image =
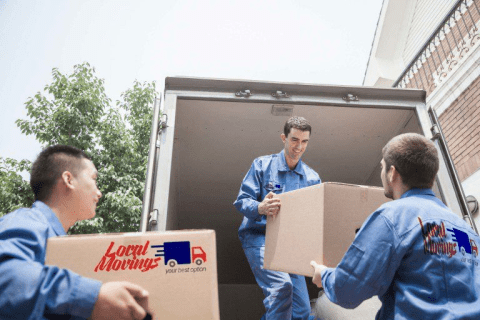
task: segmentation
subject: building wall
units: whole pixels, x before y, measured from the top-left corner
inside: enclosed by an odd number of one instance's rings
[[[472,61],[478,61],[480,41],[480,33],[478,27],[480,20],[479,0],[475,2],[470,1],[468,13],[464,8],[462,16],[458,11],[455,16],[456,20],[452,19],[449,24],[432,43],[425,55],[421,57],[416,65],[406,77],[405,88],[420,88],[425,90],[427,94],[427,103],[439,113],[440,120],[455,167],[462,182],[480,170],[480,78],[478,74],[478,64]],[[409,34],[413,34],[421,23],[414,21],[421,17],[426,25],[430,21],[426,17],[425,6],[429,0],[418,0]],[[415,56],[419,51],[422,45],[417,43]],[[428,31],[431,35],[436,27],[432,27]],[[452,9],[445,6],[447,12]],[[432,10],[433,15],[439,10]],[[451,92],[454,87],[456,92]]]
[[[478,30],[474,31],[474,25],[479,23],[480,17],[480,12],[472,8],[467,15],[465,13],[463,18],[455,22],[451,22],[449,27],[445,27],[441,33],[441,36],[432,43],[425,55],[419,59],[412,70],[405,78],[407,82],[405,87],[412,88],[420,88],[425,90],[428,96],[445,82],[443,81],[457,70],[460,65],[474,48],[478,46],[480,42],[480,36]],[[417,50],[422,49],[419,46]]]
[[[408,66],[411,66],[395,86],[402,88],[416,88],[425,90],[427,94],[426,104],[436,110],[453,160],[466,195],[473,195],[480,202],[480,0],[463,0],[458,8],[459,0],[385,0],[365,76],[364,85],[383,85],[392,86]],[[447,15],[454,7],[458,9],[442,27],[441,32],[434,37],[430,37]],[[480,212],[473,216],[477,226],[480,226]],[[425,42],[430,39],[429,46],[423,51]],[[414,58],[421,53],[420,58],[410,65]],[[395,45],[385,39],[396,39]]]
[[[459,179],[463,181],[480,169],[480,77],[477,78],[439,117],[440,122],[448,144],[449,149],[459,175]]]

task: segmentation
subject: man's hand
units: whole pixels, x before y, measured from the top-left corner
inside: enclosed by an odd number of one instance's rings
[[[146,314],[146,309],[148,305],[148,292],[139,286],[125,281],[123,282],[111,282],[105,283],[101,286],[98,298],[93,310],[91,317],[92,320],[109,319],[141,320],[145,318]],[[138,300],[142,305],[142,306],[137,302]]]
[[[277,194],[270,192],[258,206],[258,211],[260,215],[274,216],[275,217],[278,213],[280,209],[281,204],[280,203],[280,199],[273,197]]]
[[[311,261],[311,265],[314,269],[314,275],[312,281],[317,287],[321,288],[322,286],[321,272],[325,269],[327,269],[327,267],[323,265],[318,264],[314,261]]]

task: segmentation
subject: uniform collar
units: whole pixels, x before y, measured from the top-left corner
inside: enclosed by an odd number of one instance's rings
[[[435,196],[434,191],[433,193],[432,189],[426,188],[412,188],[404,193],[400,198],[403,198],[418,195],[426,195]]]
[[[50,225],[53,229],[57,236],[63,235],[67,235],[60,221],[53,211],[52,211],[50,207],[41,201],[36,200],[32,206],[32,209],[36,209],[42,213],[49,223]]]
[[[286,171],[284,172],[290,171],[290,168],[289,168],[285,158],[284,148],[278,155],[277,160],[278,158],[278,170],[281,171]],[[304,176],[304,167],[302,159],[300,159],[295,168],[293,171],[300,175]]]

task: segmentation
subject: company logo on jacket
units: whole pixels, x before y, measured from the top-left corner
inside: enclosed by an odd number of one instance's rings
[[[445,255],[451,258],[458,252],[462,252],[462,255],[470,254],[474,257],[478,256],[478,249],[474,240],[469,238],[468,234],[456,228],[447,229],[443,221],[439,224],[435,223],[423,223],[422,219],[418,217],[419,222],[424,242],[424,253],[427,254]],[[446,241],[447,235],[446,231],[450,232],[452,236],[452,241]]]

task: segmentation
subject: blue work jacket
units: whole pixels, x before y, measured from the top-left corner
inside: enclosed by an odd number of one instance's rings
[[[352,308],[376,294],[383,304],[375,319],[430,319],[434,320],[459,319],[480,319],[480,258],[478,254],[479,237],[466,222],[452,212],[438,199],[430,189],[411,189],[402,195],[400,199],[386,203],[367,218],[352,244],[337,267],[327,269],[322,272],[322,283],[328,298],[333,302],[347,308]]]
[[[53,266],[44,266],[47,242],[48,238],[66,234],[62,225],[52,210],[44,202],[36,201],[31,208],[25,208],[19,209],[0,218],[0,319],[86,319],[91,315],[101,287],[101,282],[83,277],[73,272]]]
[[[284,150],[279,153],[271,155],[263,156],[255,159],[252,164],[242,183],[238,196],[234,204],[235,208],[245,216],[238,232],[239,237],[243,247],[265,246],[266,216],[258,214],[258,206],[268,193],[272,191],[277,194],[294,190],[321,183],[320,176],[300,159],[293,171],[288,166],[285,159]]]

